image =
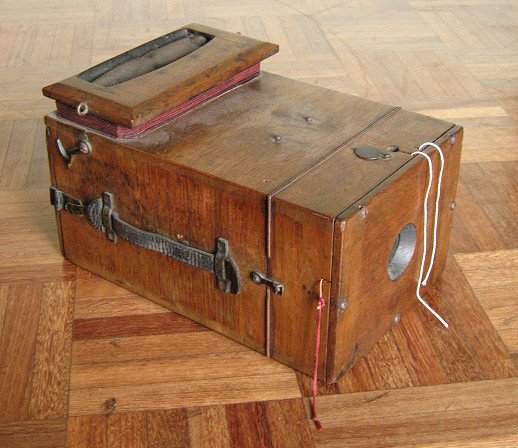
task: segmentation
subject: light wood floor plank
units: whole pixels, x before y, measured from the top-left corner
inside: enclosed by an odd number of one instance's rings
[[[509,379],[384,391],[328,396],[319,399],[319,416],[326,430],[321,433],[313,432],[316,447],[404,447],[427,446],[458,447],[462,446],[511,447],[518,443],[518,434],[516,430],[518,422],[518,378]]]

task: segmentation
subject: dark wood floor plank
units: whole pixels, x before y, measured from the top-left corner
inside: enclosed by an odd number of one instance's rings
[[[266,402],[268,421],[271,435],[272,445],[276,448],[308,448],[314,446],[309,426],[306,417],[302,399],[290,399],[292,400],[272,401]]]
[[[124,448],[128,447],[137,448],[147,448],[148,444],[148,437],[146,423],[146,417],[145,413],[125,413],[121,414],[112,414],[107,417],[107,447],[112,448]]]
[[[102,414],[74,417],[69,418],[67,432],[67,448],[77,447],[82,448],[142,447],[157,448],[256,448],[260,447],[283,448],[310,448],[314,446],[302,398],[223,405],[154,410],[122,413],[112,412],[117,406]]]
[[[30,414],[32,418],[37,419],[56,417],[66,417],[68,408],[68,398],[70,375],[72,340],[73,305],[74,295],[74,282],[47,283],[43,286],[34,363],[31,386]]]
[[[30,421],[13,422],[9,423],[0,423],[0,447],[5,448],[63,448],[65,445],[65,436],[66,418]]]
[[[222,354],[228,355],[250,351],[247,347],[212,331],[200,332],[174,333],[156,335],[101,339],[83,339],[74,341],[73,358],[74,367],[82,364],[167,359],[204,356]]]
[[[189,420],[190,424],[190,440],[192,448],[226,448],[230,447],[231,439],[227,422],[226,406],[205,406],[197,409],[197,412],[192,413]]]
[[[66,445],[67,448],[107,448],[107,415],[90,415],[88,416],[69,417],[67,422]]]
[[[31,383],[37,335],[42,284],[16,285],[10,287],[6,306],[2,336],[0,343],[0,422],[26,421],[31,417],[29,411],[31,392]]]
[[[267,412],[265,403],[240,403],[226,406],[226,410],[228,426],[231,441],[230,445],[232,448],[252,446],[259,448],[273,448],[273,444],[268,424]]]
[[[79,319],[74,321],[74,340],[102,338],[140,336],[190,332],[208,331],[208,329],[184,317],[172,312],[166,312],[159,314],[132,316],[113,317],[105,318]]]
[[[147,432],[148,444],[149,448],[190,448],[188,417],[186,409],[174,409],[172,410],[159,410],[146,412]]]

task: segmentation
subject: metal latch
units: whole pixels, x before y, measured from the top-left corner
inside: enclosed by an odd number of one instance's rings
[[[366,160],[391,159],[392,156],[387,152],[385,152],[379,148],[375,147],[367,146],[362,147],[358,147],[354,149],[355,154],[359,157]]]
[[[68,167],[70,167],[74,156],[81,153],[86,154],[92,152],[92,147],[90,143],[86,134],[83,134],[79,139],[77,145],[72,148],[68,150],[64,147],[60,139],[56,139],[56,145],[60,154],[66,162]]]
[[[284,294],[284,289],[285,289],[284,285],[276,280],[268,278],[263,274],[254,270],[251,274],[251,278],[254,283],[259,284],[263,284],[271,288],[275,294],[282,295]]]

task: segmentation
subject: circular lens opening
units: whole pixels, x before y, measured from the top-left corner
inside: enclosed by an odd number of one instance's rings
[[[406,224],[402,229],[396,238],[392,247],[388,260],[387,268],[389,277],[392,280],[397,280],[404,273],[412,259],[415,250],[417,238],[415,225],[411,224]]]

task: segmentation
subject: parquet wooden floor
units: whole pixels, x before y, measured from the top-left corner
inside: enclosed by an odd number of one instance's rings
[[[66,1],[0,0],[0,447],[518,447],[518,3],[514,0],[218,0],[70,0]],[[47,200],[49,187],[42,116],[55,106],[41,95],[41,87],[69,76],[118,53],[194,20],[280,44],[280,53],[263,64],[265,70],[456,122],[465,127],[465,141],[449,261],[442,279],[429,300],[441,300],[441,311],[453,325],[447,332],[417,306],[336,385],[321,388],[318,404],[325,432],[317,433],[308,417],[311,379],[64,261],[59,253],[53,211]]]

